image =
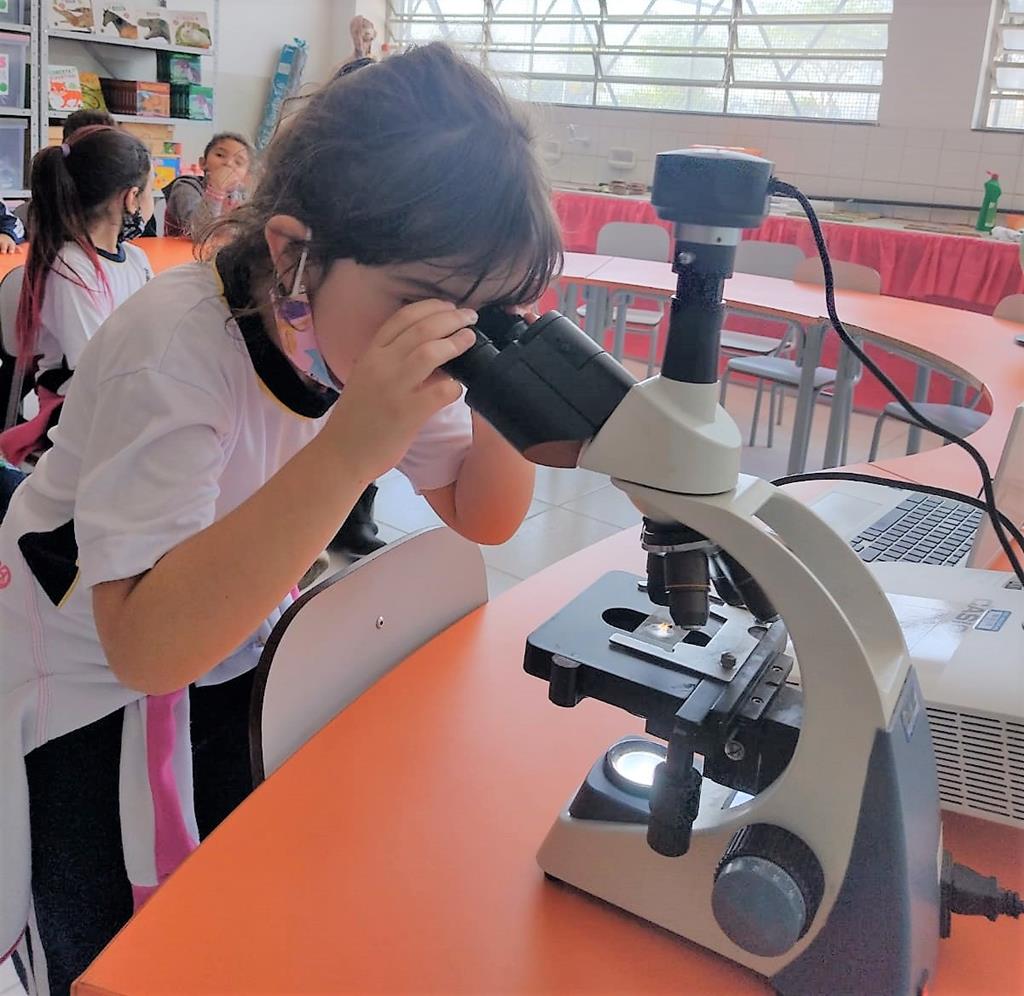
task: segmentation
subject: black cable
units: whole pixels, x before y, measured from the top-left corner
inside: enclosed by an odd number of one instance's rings
[[[904,480],[879,477],[874,475],[845,471],[824,470],[816,472],[809,472],[785,476],[771,481],[774,486],[783,486],[794,483],[821,481],[849,481],[879,485],[899,490],[918,492],[956,500],[980,509],[987,511],[988,507],[983,499],[950,489],[929,485],[919,484]],[[997,510],[997,513],[1015,541],[1024,549],[1024,534],[1010,518]],[[1024,578],[1020,581],[1024,586]]]
[[[919,412],[898,387],[858,345],[845,329],[838,315],[835,302],[834,274],[819,220],[810,201],[796,186],[777,179],[772,179],[772,192],[793,198],[801,205],[809,221],[823,269],[825,284],[825,301],[831,325],[843,343],[879,381],[916,423],[949,442],[959,446],[969,454],[978,468],[982,481],[984,497],[984,506],[1000,544],[1018,578],[1024,585],[1024,570],[1004,529],[1001,515],[997,509],[991,473],[984,458],[972,444],[932,422]]]

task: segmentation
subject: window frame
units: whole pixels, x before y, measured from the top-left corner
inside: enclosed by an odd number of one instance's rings
[[[455,28],[481,26],[481,41],[469,43],[452,42],[491,71],[510,80],[564,82],[591,86],[588,101],[546,100],[542,102],[582,108],[639,110],[657,113],[693,113],[830,123],[877,124],[888,41],[884,49],[874,49],[742,48],[739,41],[739,28],[806,25],[821,28],[819,34],[836,24],[889,26],[892,11],[874,14],[805,14],[761,15],[744,11],[746,0],[719,0],[711,13],[700,16],[647,15],[658,0],[643,0],[647,9],[631,15],[608,14],[608,0],[569,0],[575,12],[570,15],[502,15],[494,0],[480,0],[481,13],[461,15],[444,14],[444,0],[387,0],[386,29],[389,43],[399,48],[404,44],[400,31],[401,25],[437,22]],[[787,95],[796,112],[793,95],[802,92],[837,94],[862,93],[877,95],[873,116],[827,116],[747,112],[730,109],[730,95],[739,91],[773,91]],[[736,79],[735,64],[744,61],[793,62],[792,76],[801,63],[832,62],[880,63],[878,83],[825,83],[810,81]],[[723,59],[722,78],[610,75],[601,63],[636,55]],[[684,109],[630,104],[618,105],[610,86],[619,84],[675,88],[684,92],[722,91],[720,110]],[[632,47],[628,43],[638,28],[661,25],[692,29],[714,26],[727,29],[727,46],[679,47],[653,45]],[[590,26],[591,41],[579,44],[497,43],[492,40],[494,27],[564,25],[575,23]],[[589,55],[594,68],[589,74],[535,71],[505,72],[491,65],[492,56]],[[623,43],[612,45],[605,40],[605,27],[634,27]],[[610,100],[601,99],[600,89],[607,84]],[[421,8],[413,15],[404,12],[416,3]],[[549,0],[549,12],[557,0]],[[584,7],[597,13],[583,13]]]

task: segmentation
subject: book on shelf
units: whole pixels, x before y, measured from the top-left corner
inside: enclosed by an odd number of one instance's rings
[[[94,25],[94,15],[91,0],[47,0],[49,9],[48,22],[51,30],[71,31],[91,33]]]
[[[83,71],[79,73],[81,83],[82,107],[86,109],[104,111],[108,110],[104,97],[99,77],[97,73]]]
[[[142,8],[137,11],[137,22],[140,33],[140,39],[149,42],[158,42],[163,41],[170,45],[171,41],[171,31],[170,12],[165,8]]]
[[[157,76],[158,80],[172,84],[202,84],[202,78],[201,57],[192,53],[169,52],[158,52],[157,59]]]
[[[198,49],[209,49],[213,47],[213,39],[206,14],[202,12],[181,11],[169,10],[168,14],[170,19],[172,45]]]
[[[213,109],[214,93],[212,87],[205,87],[192,84],[184,84],[172,83],[171,88],[171,117],[193,120],[206,121],[213,121]]]
[[[49,66],[48,102],[50,109],[57,111],[68,112],[79,110],[83,107],[83,97],[81,80],[77,66]]]
[[[114,2],[102,2],[98,0],[94,4],[94,20],[96,33],[104,37],[114,37],[126,41],[139,41],[139,28],[137,16],[133,9],[126,4]]]

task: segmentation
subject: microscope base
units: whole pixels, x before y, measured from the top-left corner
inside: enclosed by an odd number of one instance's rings
[[[818,996],[822,993],[885,993],[894,996],[916,996],[934,975],[939,935],[938,857],[941,843],[933,778],[926,777],[932,763],[927,723],[920,707],[920,692],[911,673],[906,690],[906,705],[919,711],[907,724],[908,710],[897,711],[892,729],[876,734],[861,798],[860,815],[847,867],[825,867],[826,897],[808,931],[786,954],[763,958],[738,947],[720,928],[711,905],[716,869],[737,828],[757,821],[759,798],[729,810],[730,792],[708,782],[688,853],[680,858],[662,857],[647,845],[645,824],[573,818],[565,807],[539,850],[538,863],[547,876],[608,902],[705,947],[764,976],[783,996]],[[799,834],[800,814],[794,811],[789,829]]]

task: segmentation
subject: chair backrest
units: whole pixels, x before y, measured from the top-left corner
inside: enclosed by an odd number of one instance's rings
[[[23,264],[8,272],[0,282],[0,341],[6,354],[11,357],[15,365],[10,382],[10,392],[0,412],[3,416],[3,430],[9,428],[16,423],[22,399],[22,389],[25,372],[24,368],[16,363],[18,348],[16,332],[16,316],[24,275]]]
[[[16,332],[16,319],[17,309],[24,277],[24,266],[20,265],[8,272],[0,282],[0,338],[5,352],[12,356],[17,356],[18,348]]]
[[[836,289],[859,291],[870,294],[881,294],[881,278],[879,272],[868,266],[843,261],[831,260]],[[796,266],[793,275],[794,281],[824,285],[824,276],[820,258],[816,255],[808,257]]]
[[[156,236],[162,238],[165,234],[165,219],[167,202],[165,197],[162,194],[154,199],[154,213]]]
[[[31,202],[30,198],[15,206],[12,213],[21,220],[27,231],[29,209]]]
[[[257,666],[250,717],[250,753],[255,784],[263,780],[320,729],[375,682],[431,638],[487,601],[486,569],[479,547],[445,527],[435,527],[402,538],[305,591],[276,624]]]
[[[792,279],[795,269],[805,258],[803,251],[796,245],[776,243],[757,240],[742,240],[737,248],[734,266],[736,272],[787,279]]]
[[[598,233],[596,249],[598,254],[645,260],[668,261],[670,257],[671,243],[668,231],[659,225],[653,224],[622,222],[611,222],[604,225]]]
[[[994,317],[1016,322],[1024,323],[1024,294],[1016,294],[1003,298],[997,305],[994,312]]]

